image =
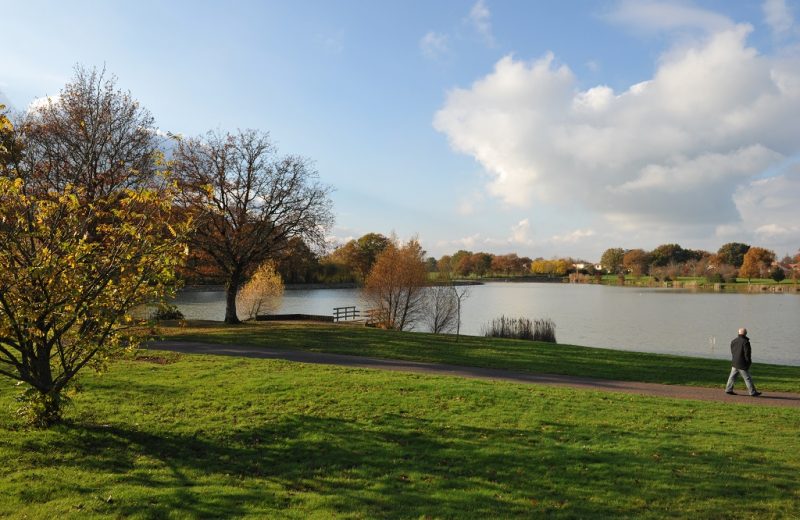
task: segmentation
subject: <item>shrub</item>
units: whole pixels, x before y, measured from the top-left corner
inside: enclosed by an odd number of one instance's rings
[[[237,295],[236,307],[248,319],[255,319],[258,315],[269,314],[275,312],[279,308],[285,285],[276,270],[275,262],[267,261],[260,265],[248,282],[241,289]]]
[[[157,321],[172,320],[180,320],[184,319],[184,316],[180,310],[175,305],[161,302],[151,314],[150,319]]]
[[[541,319],[531,320],[527,318],[509,318],[503,316],[493,320],[483,328],[483,334],[487,337],[497,337],[549,342],[556,343],[555,332],[555,325],[553,321],[549,319]]]
[[[786,277],[784,270],[779,266],[775,266],[773,270],[771,271],[770,276],[774,281],[779,283],[785,279]]]
[[[538,319],[534,321],[534,329],[533,340],[538,341],[556,343],[555,328],[556,328],[555,324],[551,319],[547,318],[548,319]]]

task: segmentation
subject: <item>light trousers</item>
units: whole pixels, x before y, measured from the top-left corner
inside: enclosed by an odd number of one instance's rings
[[[750,374],[747,369],[739,369],[735,367],[732,367],[727,383],[726,392],[732,392],[734,388],[734,385],[739,375],[740,375],[744,381],[748,391],[751,395],[755,393],[756,389],[754,385]]]

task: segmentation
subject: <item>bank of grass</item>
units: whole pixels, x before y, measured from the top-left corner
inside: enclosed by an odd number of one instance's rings
[[[778,282],[770,278],[738,278],[727,281],[723,284],[729,287],[745,287],[748,285],[771,285],[796,286],[799,281],[790,277]],[[714,282],[703,276],[678,276],[673,281],[680,282],[691,287],[712,287],[718,282]],[[631,274],[625,274],[624,279],[626,284],[635,285],[646,285],[650,284],[665,283],[650,275],[635,276]],[[600,279],[603,284],[610,285],[619,285],[619,275],[609,274],[603,274]]]
[[[108,373],[98,376],[88,372],[81,379],[83,389],[67,413],[68,423],[49,430],[23,430],[8,413],[18,388],[0,379],[0,517],[21,518],[524,518],[797,518],[800,514],[800,452],[797,448],[800,414],[793,409],[658,399],[640,396],[291,363],[281,361],[147,352],[145,358],[114,363]]]
[[[464,336],[457,342],[454,336],[380,330],[346,325],[281,322],[250,322],[232,326],[217,322],[190,321],[179,327],[175,322],[165,322],[158,328],[165,339],[196,341],[210,343],[236,344],[440,363],[478,367],[502,368],[540,373],[560,374],[611,379],[722,388],[726,380],[730,367],[729,361],[642,353],[530,341]],[[756,363],[751,370],[759,390],[800,392],[800,368]]]

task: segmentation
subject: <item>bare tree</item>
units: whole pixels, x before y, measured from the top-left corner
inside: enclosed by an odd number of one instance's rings
[[[457,326],[457,309],[458,303],[453,285],[449,283],[444,284],[438,284],[427,288],[425,297],[424,310],[424,320],[430,331],[435,334],[453,332]]]
[[[226,323],[238,323],[236,296],[241,285],[253,269],[267,259],[274,258],[287,248],[292,238],[299,237],[309,244],[323,246],[325,231],[333,224],[332,203],[329,197],[331,188],[319,182],[317,173],[307,159],[297,156],[278,157],[267,133],[254,130],[243,130],[234,134],[210,132],[203,137],[179,141],[174,157],[173,169],[179,176],[183,193],[183,205],[195,221],[196,231],[192,240],[193,246],[202,249],[226,276]]]
[[[26,190],[63,192],[69,186],[80,186],[86,202],[131,188],[150,187],[155,182],[161,154],[152,115],[126,92],[118,90],[115,76],[107,77],[104,70],[88,69],[78,66],[72,81],[65,86],[57,97],[48,98],[33,109],[28,111],[16,125],[20,139],[24,144],[24,152],[14,154],[12,167],[26,182]]]
[[[458,287],[454,285],[453,288],[453,292],[455,296],[456,304],[456,340],[458,341],[460,335],[461,317],[462,313],[463,301],[467,299],[470,295],[471,291],[469,286],[464,286]]]
[[[430,331],[434,333],[443,333],[456,332],[457,341],[460,333],[462,303],[470,295],[469,286],[457,286],[447,272],[440,272],[436,284],[428,288],[426,292],[424,308],[424,319]]]

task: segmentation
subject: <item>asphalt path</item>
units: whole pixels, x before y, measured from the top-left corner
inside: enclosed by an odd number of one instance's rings
[[[215,344],[180,341],[156,341],[147,343],[146,348],[190,354],[220,355],[268,359],[278,359],[301,363],[332,365],[355,368],[375,369],[400,372],[452,376],[474,379],[545,385],[600,391],[618,392],[659,397],[753,405],[800,408],[800,393],[764,392],[760,397],[750,397],[743,388],[738,391],[739,395],[726,395],[723,389],[728,373],[720,373],[720,388],[707,388],[591,378],[549,374],[541,374],[500,369],[461,366],[401,360],[385,359],[358,356],[236,345]],[[756,373],[754,380],[758,384]]]

